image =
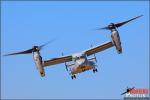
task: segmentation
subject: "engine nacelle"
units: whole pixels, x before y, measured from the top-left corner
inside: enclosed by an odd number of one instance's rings
[[[45,72],[42,61],[42,58],[39,51],[35,51],[37,52],[33,52],[33,57],[38,70],[41,76],[44,77],[45,76]]]
[[[119,34],[117,30],[112,30],[112,34],[111,37],[115,47],[116,47],[116,49],[118,53],[118,54],[122,53],[122,48]]]

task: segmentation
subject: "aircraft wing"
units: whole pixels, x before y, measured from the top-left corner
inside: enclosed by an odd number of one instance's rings
[[[61,56],[63,57],[54,58],[44,61],[43,62],[43,66],[45,67],[46,66],[58,64],[70,61],[72,61],[72,56]]]
[[[113,41],[108,41],[110,42],[107,42],[103,44],[90,49],[85,51],[85,53],[88,57],[89,56],[96,53],[100,52],[113,46],[115,45],[111,42]]]
[[[66,62],[72,61],[72,55],[68,55],[70,56],[64,56],[56,58],[48,59],[50,60],[43,61],[43,66],[45,67],[46,66],[58,64]],[[87,55],[88,56],[89,56],[98,52],[100,52],[113,46],[114,46],[112,42],[112,41],[108,42],[107,42],[103,44],[90,49],[83,52]]]

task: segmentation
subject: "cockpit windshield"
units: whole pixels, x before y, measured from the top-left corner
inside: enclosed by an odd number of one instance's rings
[[[86,55],[84,54],[74,54],[73,57],[74,61],[81,60],[85,60],[86,59]]]
[[[87,56],[81,55],[83,56],[75,57],[74,60],[75,62],[80,65],[84,63],[86,58],[85,57]]]
[[[87,57],[83,55],[84,56],[75,57],[74,59],[76,60],[74,61],[84,59]]]

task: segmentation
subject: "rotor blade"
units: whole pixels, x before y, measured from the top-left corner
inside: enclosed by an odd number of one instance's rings
[[[119,23],[115,24],[116,27],[119,27],[125,24],[126,24],[131,21],[143,16],[144,15],[139,15],[141,16],[138,16],[129,20]]]
[[[50,43],[51,43],[55,40],[57,39],[53,39],[44,44],[40,46],[39,45],[39,50],[43,49],[42,48]]]
[[[106,27],[102,27],[104,28],[99,28],[96,30],[104,30],[102,29],[108,30],[110,28]]]
[[[33,49],[29,49],[27,50],[15,53],[7,54],[3,56],[6,56],[14,55],[21,54],[27,54],[32,53]]]

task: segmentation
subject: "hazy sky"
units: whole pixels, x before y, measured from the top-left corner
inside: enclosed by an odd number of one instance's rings
[[[40,45],[52,39],[56,38],[56,41],[48,45],[41,53],[44,60],[61,56],[61,53],[68,54],[76,53],[89,48],[91,44],[95,46],[111,40],[110,32],[106,30],[96,31],[97,28],[106,26],[111,22],[117,22],[124,21],[142,14],[144,16],[118,29],[122,41],[123,53],[118,55],[114,47],[106,50],[97,54],[96,54],[98,62],[98,73],[94,74],[91,70],[77,75],[77,79],[72,80],[65,68],[64,64],[55,65],[45,68],[46,76],[41,78],[38,71],[36,68],[32,55],[22,55],[5,57],[1,56],[1,95],[3,99],[80,99],[107,99],[111,98],[118,99],[125,97],[119,94],[125,91],[126,87],[149,88],[149,6],[148,1],[120,1],[106,1],[108,2],[100,1],[81,1],[83,2],[74,1],[70,2],[66,1],[58,2],[50,1],[39,1],[31,2],[24,1],[20,2],[16,1],[11,2],[7,1],[3,1],[1,5],[1,55],[14,52],[31,48],[34,45]]]

